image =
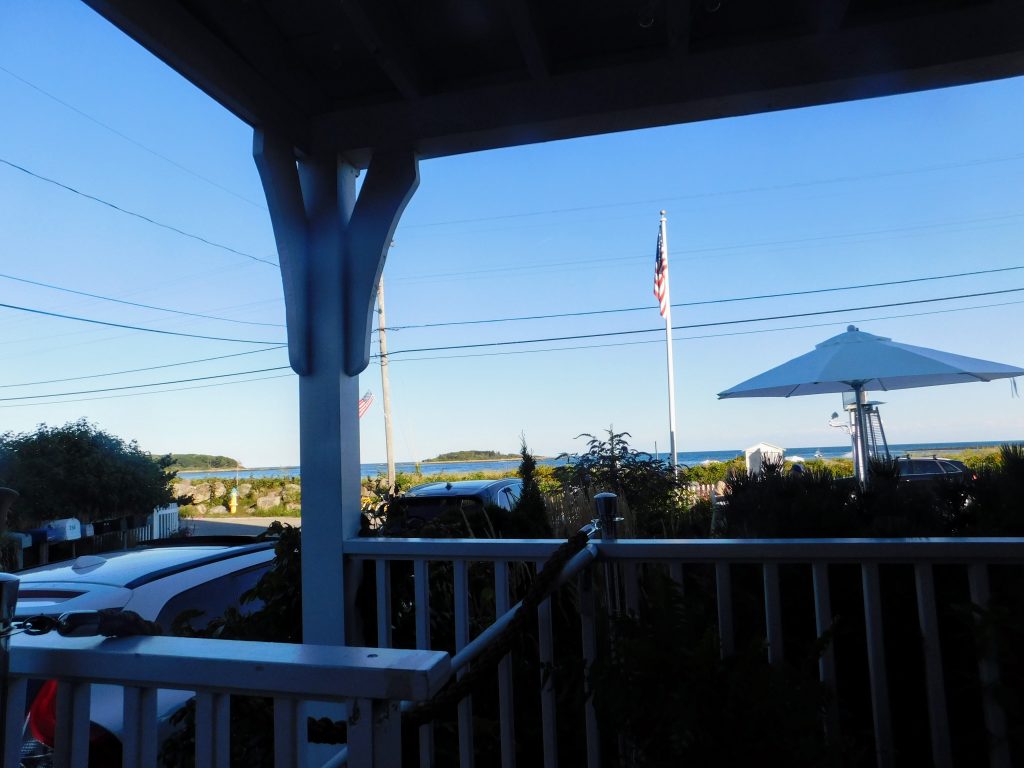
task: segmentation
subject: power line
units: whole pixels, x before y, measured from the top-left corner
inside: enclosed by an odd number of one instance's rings
[[[0,308],[4,308],[52,317],[73,320],[86,323],[131,330],[173,336],[209,340],[251,344],[280,344],[280,342],[219,337],[156,329],[86,318],[3,303],[0,303]]]
[[[9,76],[41,94],[46,97],[135,146],[182,171],[261,210],[266,210],[265,206],[191,169],[129,136],[80,109],[65,101],[32,82],[0,65],[0,70]]]
[[[723,298],[689,302],[672,303],[673,308],[689,307],[788,297],[801,296],[916,283],[998,273],[1024,269],[1024,265],[973,271],[881,282],[777,293]],[[389,326],[386,330],[401,330],[453,326],[550,319],[643,311],[650,311],[654,305],[649,306],[538,315],[461,321],[453,321],[395,326]]]
[[[285,324],[242,320],[208,315],[161,307],[85,292],[43,282],[0,273],[0,278],[77,295],[129,306],[179,315],[204,319],[248,325],[283,328]]]
[[[155,220],[143,214],[132,211],[99,197],[89,194],[56,180],[38,174],[22,166],[0,157],[1,163],[32,177],[58,187],[127,215],[131,216],[156,226],[213,247],[221,249],[270,266],[278,267],[277,263],[208,239],[181,229],[172,225]]]
[[[858,237],[910,233],[956,226],[1002,222],[1024,216],[1020,211],[992,216],[943,221],[908,226],[834,233],[809,237],[780,240],[748,242],[698,248],[676,249],[671,261],[697,261],[696,257],[680,258],[680,254],[712,254],[729,251],[815,243],[834,239],[845,240]],[[425,273],[394,277],[395,282],[433,282],[453,277],[465,278],[471,276],[498,273],[549,271],[553,268],[563,267],[578,269],[583,265],[590,265],[650,259],[649,254],[639,254],[630,256],[607,257],[495,267],[440,273]]]
[[[234,381],[174,388],[165,390],[156,390],[147,392],[127,393],[97,397],[85,398],[70,400],[59,400],[43,402],[23,403],[0,405],[0,409],[58,405],[113,399],[119,399],[131,397],[137,397],[191,390],[212,388],[284,378],[289,378],[295,374],[285,374]]]
[[[175,363],[96,374],[46,380],[0,385],[0,389],[4,389],[33,386],[109,377],[150,371],[202,363],[284,349],[288,346],[282,344],[255,350]]]
[[[71,396],[85,394],[90,394],[148,388],[149,387],[214,380],[238,376],[287,370],[289,366],[274,367],[234,373],[211,375],[200,377],[135,385],[129,385],[99,389],[37,395],[20,396],[0,398],[0,402],[35,400],[57,397]]]
[[[817,186],[895,177],[1022,160],[1024,154],[1012,154],[956,163],[953,162],[891,171],[810,180],[717,191],[690,193],[685,195],[667,196],[642,200],[548,209],[452,220],[407,224],[406,228],[410,229],[495,221],[591,211],[642,205],[656,205],[662,207],[664,203],[766,192],[773,192]]]
[[[925,299],[818,311],[703,323],[679,325],[673,326],[672,330],[680,330],[723,326],[777,320],[791,319],[874,309],[904,306],[1011,293],[1024,291],[1024,287]],[[661,332],[663,328],[651,328],[565,336],[467,344],[390,351],[389,356],[414,353],[490,347],[510,346],[520,344],[540,343]]]
[[[235,381],[137,393],[125,393],[101,397],[14,404],[10,405],[0,405],[0,408],[15,408],[42,405],[54,405],[131,397],[232,385],[289,377],[294,374],[288,374]],[[493,352],[414,358],[405,358],[399,362],[406,362],[528,354],[561,351],[571,351],[659,343],[658,339],[637,341],[555,348]],[[846,323],[830,322],[768,329],[759,329],[693,336],[673,337],[677,340],[695,340],[747,335],[841,325]],[[1024,302],[1016,301],[903,314],[861,318],[855,322],[867,322],[881,320],[918,317],[1005,306],[1018,305]],[[69,396],[73,393],[39,396],[40,398]],[[161,386],[175,382],[161,382],[138,387]],[[240,376],[259,371],[223,375],[228,376]],[[282,370],[288,366],[277,368],[263,369],[268,371]],[[192,381],[215,377],[202,377],[197,379],[181,381]],[[109,390],[92,390],[98,393]]]
[[[460,355],[442,355],[426,357],[404,358],[393,362],[411,362],[483,357],[520,355],[561,351],[573,351],[661,343],[660,339],[653,339],[551,348],[472,353]],[[847,325],[847,321],[837,322],[817,323],[775,328],[757,329],[690,336],[674,336],[672,340],[679,341],[700,340],[826,327]],[[882,320],[910,318],[1024,304],[1023,300],[928,311],[922,312],[860,318],[853,322],[869,322]]]

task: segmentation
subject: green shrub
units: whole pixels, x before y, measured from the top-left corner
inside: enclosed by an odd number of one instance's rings
[[[0,437],[0,484],[14,489],[21,494],[10,515],[11,528],[33,528],[50,519],[73,516],[85,522],[149,513],[172,502],[171,484],[176,474],[169,471],[170,456],[155,459],[134,441],[125,442],[82,419],[59,427],[39,426],[35,432],[18,434],[8,432]]]

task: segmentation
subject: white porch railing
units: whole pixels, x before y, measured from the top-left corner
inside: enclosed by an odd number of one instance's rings
[[[347,765],[365,768],[390,768],[401,764],[399,701],[430,699],[450,677],[450,660],[446,653],[161,637],[138,637],[107,639],[18,635],[12,641],[2,766],[18,768],[27,680],[55,678],[58,682],[54,765],[86,768],[89,754],[90,683],[124,686],[124,766],[155,766],[158,752],[156,690],[166,688],[197,691],[196,764],[199,768],[228,766],[230,751],[229,710],[231,693],[274,698],[274,764],[280,768],[308,765],[303,758],[305,728],[300,702],[348,702]]]
[[[723,655],[730,655],[736,648],[733,573],[738,565],[756,566],[760,571],[765,649],[769,663],[781,663],[787,639],[783,631],[780,566],[800,565],[807,590],[812,594],[816,636],[820,638],[834,623],[830,581],[839,566],[858,568],[865,630],[861,650],[866,648],[875,756],[878,766],[894,766],[895,756],[882,603],[884,598],[880,568],[897,564],[913,575],[915,601],[901,608],[905,620],[888,632],[918,632],[925,671],[926,695],[920,699],[928,720],[930,743],[919,745],[920,755],[931,751],[934,766],[951,766],[950,722],[946,702],[946,663],[939,638],[934,568],[947,565],[958,569],[971,603],[985,607],[989,601],[989,565],[1024,567],[1024,539],[929,539],[907,540],[850,539],[846,540],[623,540],[590,544],[589,548],[601,562],[618,564],[623,578],[625,607],[634,613],[639,602],[638,573],[641,568],[663,567],[680,586],[691,581],[689,572],[702,568],[711,572]],[[347,557],[375,562],[378,643],[384,648],[392,645],[391,563],[411,560],[413,569],[417,649],[431,647],[428,569],[441,563],[449,563],[454,575],[454,633],[457,653],[470,641],[470,599],[467,576],[470,563],[491,563],[494,570],[493,585],[498,616],[508,609],[510,568],[516,563],[541,565],[561,541],[501,540],[360,539],[346,542]],[[977,648],[977,662],[991,767],[1011,765],[1004,715],[993,690],[1000,671],[992,648]],[[511,768],[516,762],[511,663],[507,657],[497,671],[502,767]],[[539,716],[545,767],[558,765],[555,688],[550,674],[544,679],[537,707],[525,709]],[[581,644],[586,665],[592,664],[596,650],[595,597],[589,573],[582,575],[579,586]],[[472,700],[467,698],[460,706],[458,722],[460,766],[474,766]],[[550,600],[537,609],[540,664],[553,663],[555,645]],[[588,701],[583,735],[589,767],[601,765],[596,717]],[[837,648],[830,643],[819,661],[819,679],[837,694]],[[421,728],[420,766],[434,766],[430,728]],[[824,727],[837,729],[837,699]]]
[[[374,562],[376,577],[368,586],[376,592],[379,649],[340,648],[157,637],[106,640],[16,636],[11,651],[3,766],[15,767],[28,678],[59,679],[58,765],[84,765],[90,682],[125,686],[126,765],[152,765],[155,753],[155,688],[198,690],[197,765],[227,765],[229,694],[263,695],[275,698],[276,766],[300,765],[301,723],[297,701],[349,701],[375,716],[349,720],[349,765],[400,765],[399,702],[430,699],[452,675],[471,664],[489,630],[472,639],[470,627],[488,623],[490,617],[471,616],[470,566],[482,562],[492,567],[497,625],[511,608],[513,579],[525,569],[540,568],[562,541],[505,540],[356,539],[346,542],[347,558]],[[635,611],[641,603],[642,570],[658,567],[690,591],[701,581],[710,585],[723,654],[731,654],[737,645],[738,585],[757,591],[768,662],[781,663],[787,644],[820,638],[833,623],[833,582],[855,570],[863,628],[859,651],[865,655],[875,759],[879,766],[896,765],[894,716],[890,693],[886,637],[918,638],[926,688],[918,703],[928,722],[928,736],[915,753],[937,766],[953,765],[946,681],[950,660],[944,656],[939,629],[940,604],[934,572],[942,566],[942,584],[961,580],[961,592],[976,606],[988,605],[990,568],[1024,568],[1024,539],[925,539],[913,540],[626,540],[589,543],[565,568],[578,582],[579,638],[556,638],[550,598],[537,606],[538,656],[543,667],[556,662],[556,641],[578,643],[586,666],[594,663],[598,649],[596,575],[591,563],[615,565],[621,575],[624,610]],[[1011,766],[1005,716],[993,690],[999,678],[999,663],[991,647],[980,647],[965,661],[978,667],[981,712],[989,742],[988,765]],[[452,571],[455,657],[431,650],[430,572],[444,563]],[[539,681],[539,700],[517,711],[535,718],[545,767],[559,765],[558,720],[568,714],[559,708],[552,674]],[[412,585],[416,651],[392,649],[393,563],[411,563]],[[512,658],[506,656],[496,670],[501,765],[516,766],[515,698],[526,694],[513,690]],[[814,625],[802,638],[784,630],[783,595],[798,582],[813,606]],[[598,719],[588,699],[576,747],[591,768],[602,764]],[[458,708],[459,765],[475,765],[473,702],[467,697]],[[843,646],[829,645],[818,663],[819,679],[844,699],[836,668],[845,663]],[[893,608],[892,567],[912,580],[912,596]],[[432,727],[420,728],[419,764],[436,765]],[[830,735],[837,726],[834,708],[824,724]],[[759,575],[751,588],[751,566]]]

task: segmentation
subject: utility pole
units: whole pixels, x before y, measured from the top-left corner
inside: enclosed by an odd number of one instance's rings
[[[378,281],[377,294],[379,347],[382,387],[382,404],[384,416],[388,482],[389,492],[394,492],[396,477],[393,447],[388,366],[388,358],[386,334],[384,287],[383,275]]]

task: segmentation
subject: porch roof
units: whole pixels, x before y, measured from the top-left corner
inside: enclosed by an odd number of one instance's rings
[[[402,146],[425,158],[492,148],[908,92],[1024,74],[1024,4],[1018,0],[778,0],[601,0],[587,3],[528,0],[257,0],[225,3],[220,0],[85,0],[88,4],[252,126],[283,132],[302,151],[335,151],[360,168],[366,166],[373,148]]]

